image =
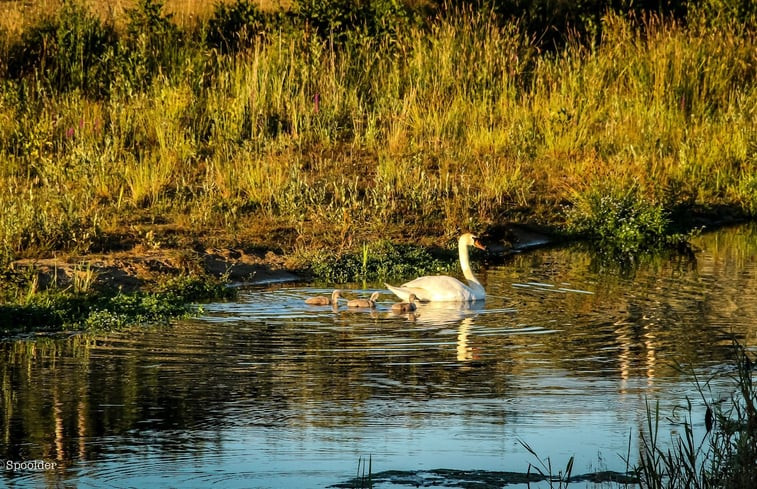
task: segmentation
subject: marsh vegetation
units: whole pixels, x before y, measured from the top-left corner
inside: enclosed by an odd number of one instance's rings
[[[62,250],[81,253],[144,241],[150,230],[165,247],[197,240],[221,244],[260,243],[292,253],[328,245],[350,250],[376,235],[400,241],[426,236],[448,237],[465,230],[513,220],[533,220],[570,232],[588,234],[632,251],[668,236],[683,213],[725,210],[732,216],[753,216],[757,210],[754,11],[708,16],[720,1],[688,6],[687,16],[603,10],[590,34],[576,30],[545,46],[526,24],[489,8],[445,5],[412,8],[400,2],[295,2],[286,10],[263,10],[243,0],[176,14],[155,0],[139,0],[126,9],[105,11],[78,2],[48,3],[48,8],[22,18],[5,13],[0,30],[0,158],[0,257],[4,261]],[[30,8],[10,1],[3,10]]]
[[[360,261],[361,247],[381,239],[393,246],[445,244],[461,230],[478,230],[511,221],[536,223],[567,235],[584,236],[611,253],[628,255],[682,241],[698,215],[728,220],[753,217],[757,211],[757,172],[755,7],[737,1],[669,2],[664,10],[648,10],[644,5],[577,2],[571,11],[546,13],[539,2],[521,9],[458,2],[338,1],[293,1],[283,7],[240,1],[221,3],[139,0],[109,9],[96,2],[3,2],[0,32],[0,266],[15,260],[135,248],[258,247],[286,255],[291,266],[335,275],[334,260]]]

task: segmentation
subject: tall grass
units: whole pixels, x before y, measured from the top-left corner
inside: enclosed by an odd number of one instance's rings
[[[654,409],[648,406],[646,435],[642,436],[639,462],[636,469],[642,488],[658,489],[667,488],[737,488],[755,487],[757,479],[757,392],[754,388],[752,361],[743,347],[735,343],[734,348],[734,391],[729,399],[707,401],[704,397],[705,386],[699,386],[707,407],[704,417],[706,431],[701,439],[695,434],[692,403],[688,400],[681,429],[672,435],[670,440],[661,441],[659,436],[660,405],[655,405]]]
[[[636,188],[635,198],[661,221],[678,209],[727,207],[737,214],[754,216],[757,208],[757,152],[755,67],[757,63],[754,31],[722,24],[682,23],[656,16],[636,20],[610,14],[602,18],[601,43],[592,46],[575,39],[556,51],[541,51],[518,23],[509,23],[487,10],[464,9],[417,24],[392,11],[395,28],[344,34],[313,30],[314,24],[280,14],[261,17],[242,8],[235,15],[267,21],[259,34],[222,48],[207,39],[208,25],[239,25],[212,21],[223,9],[207,14],[211,19],[179,22],[156,2],[141,0],[119,15],[96,16],[80,5],[44,13],[38,22],[0,30],[0,170],[2,260],[75,247],[95,247],[105,236],[146,218],[183,226],[195,222],[214,233],[247,232],[250,239],[274,229],[291,229],[290,248],[298,236],[319,230],[325,240],[363,242],[366,235],[404,236],[441,235],[522,216],[522,209],[530,209],[530,218],[590,234],[592,196],[613,188]]]

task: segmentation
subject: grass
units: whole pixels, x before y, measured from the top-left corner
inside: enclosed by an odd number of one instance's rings
[[[519,440],[520,445],[527,450],[537,461],[539,465],[529,464],[527,475],[530,478],[532,471],[538,475],[539,479],[548,481],[550,488],[556,487],[560,489],[564,487],[568,487],[571,477],[574,461],[574,457],[570,457],[564,469],[559,470],[555,473],[550,459],[542,460],[536,452],[523,440]]]
[[[352,487],[356,489],[369,489],[373,487],[372,474],[372,455],[369,455],[367,463],[367,470],[366,467],[366,460],[361,456],[358,460],[358,465],[355,480],[354,478]]]
[[[333,283],[340,283],[364,281],[373,281],[391,278],[402,278],[415,274],[436,274],[449,271],[458,257],[451,251],[439,250],[432,254],[427,248],[410,245],[397,245],[385,240],[381,240],[364,244],[359,252],[345,252],[336,257],[331,254],[319,252],[302,260],[310,264],[308,270],[311,275],[325,281]]]
[[[546,50],[524,26],[487,9],[426,7],[424,16],[400,3],[367,2],[354,12],[346,4],[293,2],[288,10],[258,9],[243,1],[208,8],[207,3],[142,0],[120,4],[106,13],[95,3],[8,3],[0,32],[0,222],[0,265],[19,258],[104,251],[135,226],[154,226],[155,242],[166,242],[161,230],[170,230],[176,244],[271,246],[288,255],[309,258],[326,249],[355,254],[364,243],[378,240],[439,246],[464,229],[481,230],[502,222],[526,220],[585,237],[613,253],[632,254],[677,242],[682,219],[695,213],[714,214],[725,209],[731,218],[754,218],[757,207],[756,55],[753,13],[734,11],[732,18],[707,16],[707,8],[692,9],[685,20],[653,14],[636,17],[607,12],[602,16],[599,42],[576,35]],[[34,15],[13,15],[34,7]]]
[[[659,404],[647,408],[647,422],[646,436],[642,436],[639,461],[636,470],[642,488],[717,488],[754,487],[757,482],[757,467],[754,462],[757,458],[757,392],[754,388],[753,377],[753,362],[743,347],[734,343],[734,373],[733,381],[736,389],[729,399],[707,401],[704,394],[707,383],[703,386],[697,383],[707,408],[705,413],[698,413],[705,421],[706,432],[700,441],[694,430],[695,423],[691,400],[682,408],[683,418],[681,429],[671,434],[670,443],[659,439],[659,425],[660,417]]]

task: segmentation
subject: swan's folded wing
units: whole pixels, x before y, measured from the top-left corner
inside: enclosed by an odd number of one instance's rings
[[[414,293],[419,301],[466,301],[474,299],[470,288],[455,278],[447,276],[423,276],[415,279],[397,287],[386,284],[387,288],[404,301],[408,301],[410,293]]]

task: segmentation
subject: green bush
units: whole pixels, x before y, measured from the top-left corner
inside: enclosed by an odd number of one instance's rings
[[[104,96],[108,91],[112,77],[113,61],[117,51],[117,35],[112,25],[104,23],[81,4],[74,2],[66,2],[57,14],[24,31],[19,41],[10,46],[6,67],[9,77],[17,79],[33,77],[42,82],[46,89],[52,91],[66,91],[78,89],[91,96]]]
[[[217,49],[223,53],[235,52],[251,46],[256,38],[264,34],[272,19],[267,17],[256,5],[247,0],[237,0],[234,4],[220,3],[216,4],[213,15],[208,22],[205,42],[208,47]]]
[[[124,58],[122,62],[122,70],[126,80],[131,87],[142,89],[149,87],[154,77],[159,74],[170,75],[179,64],[180,54],[183,40],[179,29],[171,20],[171,14],[162,14],[163,3],[159,0],[139,0],[134,8],[127,12],[128,22],[126,28],[126,35],[121,44]]]
[[[585,236],[594,241],[598,247],[609,254],[624,257],[631,257],[636,254],[659,248],[672,242],[670,214],[660,204],[652,203],[643,196],[637,185],[626,188],[608,188],[599,186],[589,189],[586,193],[578,196],[572,208],[568,212],[568,227],[569,231]]]
[[[317,33],[321,38],[341,42],[357,39],[363,37],[378,38],[391,37],[395,39],[400,29],[411,21],[413,15],[404,2],[397,0],[295,0],[293,7],[295,18]]]
[[[68,329],[109,330],[135,325],[165,323],[175,318],[189,315],[197,309],[192,303],[216,299],[233,298],[237,291],[226,286],[226,280],[205,276],[179,276],[167,279],[156,286],[154,290],[129,293],[76,292],[69,287],[65,289],[52,288],[38,291],[36,285],[25,283],[30,279],[7,271],[0,275],[0,338],[3,333],[15,333],[39,329],[56,330]]]

